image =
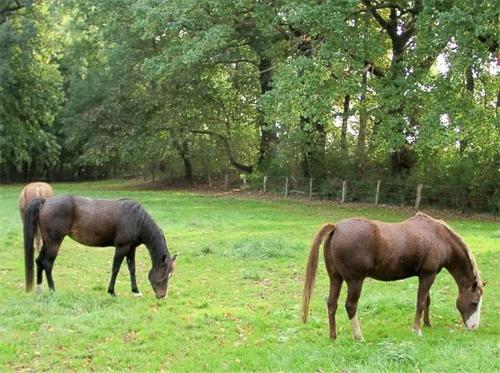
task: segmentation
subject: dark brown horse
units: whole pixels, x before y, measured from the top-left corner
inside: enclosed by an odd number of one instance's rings
[[[384,282],[418,276],[419,282],[413,330],[417,335],[421,335],[420,320],[423,312],[425,325],[430,326],[429,312],[430,298],[429,291],[437,274],[443,267],[448,270],[458,285],[459,292],[456,304],[466,328],[471,331],[479,326],[483,287],[474,258],[464,241],[443,221],[436,220],[422,213],[418,213],[413,217],[401,223],[386,223],[357,218],[344,220],[336,224],[326,224],[318,233],[313,242],[307,265],[303,296],[303,323],[307,321],[310,300],[318,263],[319,245],[324,241],[324,255],[326,268],[330,279],[330,290],[327,304],[331,339],[336,339],[336,326],[335,317],[338,299],[343,281],[347,282],[347,296],[345,305],[354,338],[358,340],[363,340],[361,329],[356,316],[357,305],[364,280],[367,276]]]
[[[49,198],[53,196],[53,191],[52,187],[48,184],[44,182],[33,182],[26,185],[22,190],[19,196],[19,207],[21,218],[24,224],[24,218],[26,207],[31,200],[35,198]],[[37,252],[40,250],[42,242],[41,234],[38,230],[35,236],[35,247]]]
[[[27,206],[24,225],[24,246],[25,256],[26,290],[30,291],[33,287],[34,257],[33,240],[38,226],[43,238],[43,245],[36,260],[37,272],[37,288],[41,289],[43,271],[45,271],[49,288],[54,290],[54,282],[52,276],[52,269],[60,246],[65,236],[69,236],[76,241],[86,245],[96,247],[115,246],[115,251],[111,278],[108,289],[108,293],[115,295],[114,289],[116,278],[123,260],[126,256],[130,275],[132,292],[137,296],[141,295],[136,284],[135,267],[135,257],[136,247],[141,244],[145,244],[151,257],[152,267],[148,277],[157,297],[162,299],[167,295],[168,283],[174,267],[175,255],[171,257],[162,231],[141,205],[135,201],[128,199],[109,200],[88,198],[73,196],[57,196],[47,200],[40,198],[33,199]]]

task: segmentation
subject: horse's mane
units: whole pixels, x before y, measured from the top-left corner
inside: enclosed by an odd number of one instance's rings
[[[459,245],[469,259],[469,260],[474,277],[478,284],[482,285],[476,261],[470,249],[463,239],[444,221],[439,219],[435,219],[428,215],[419,211],[414,217],[420,216],[424,217],[432,221],[436,222],[445,228],[459,244]]]
[[[145,245],[151,250],[151,254],[158,260],[161,260],[160,256],[165,254],[169,256],[166,242],[163,233],[161,229],[146,210],[137,201],[130,199],[124,198],[119,200],[122,201],[122,212],[128,215],[135,220],[135,224],[139,227],[142,240],[143,240]],[[161,248],[165,248],[165,250],[161,250]]]

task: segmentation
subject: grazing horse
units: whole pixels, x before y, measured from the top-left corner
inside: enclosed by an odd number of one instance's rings
[[[49,198],[53,196],[53,191],[52,187],[48,184],[43,182],[32,182],[34,183],[27,184],[22,190],[19,196],[19,207],[21,218],[24,224],[24,217],[27,204],[34,198]],[[37,252],[41,249],[42,239],[40,232],[37,230],[35,237],[35,247]]]
[[[456,304],[466,328],[471,331],[479,326],[483,287],[474,258],[464,241],[445,223],[422,213],[416,215],[400,223],[387,223],[357,218],[344,220],[336,224],[325,224],[314,239],[308,259],[303,295],[303,323],[307,322],[309,305],[318,263],[319,246],[324,240],[324,254],[325,264],[330,280],[330,290],[327,303],[329,322],[330,338],[336,339],[336,324],[335,317],[338,299],[343,281],[347,282],[347,296],[345,306],[351,325],[353,335],[356,340],[363,340],[361,329],[356,316],[357,305],[364,280],[367,276],[382,281],[391,281],[418,276],[419,282],[413,331],[421,337],[420,320],[423,312],[425,325],[430,326],[429,312],[430,300],[429,291],[437,274],[444,267],[449,271],[458,286],[459,292]]]
[[[175,256],[170,256],[163,233],[153,219],[139,203],[130,199],[106,200],[72,196],[57,196],[49,199],[35,198],[28,204],[24,224],[24,239],[26,290],[30,291],[33,286],[34,258],[33,239],[38,226],[43,238],[43,245],[36,260],[37,272],[37,289],[41,290],[43,271],[45,271],[49,288],[55,290],[52,275],[52,269],[60,246],[65,236],[69,236],[76,241],[83,244],[96,247],[115,246],[111,278],[108,288],[108,293],[114,296],[115,283],[122,261],[126,256],[130,276],[132,293],[137,296],[141,296],[137,286],[135,272],[135,257],[136,247],[143,243],[147,247],[152,261],[152,266],[148,277],[157,298],[163,298],[167,295],[168,283],[174,267]]]

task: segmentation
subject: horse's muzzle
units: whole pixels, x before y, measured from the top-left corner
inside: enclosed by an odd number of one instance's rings
[[[478,329],[479,328],[479,324],[474,324],[470,325],[466,325],[465,327],[467,331],[473,331]]]

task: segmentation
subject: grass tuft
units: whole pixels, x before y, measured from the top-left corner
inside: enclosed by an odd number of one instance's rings
[[[256,240],[250,239],[252,240],[243,240],[235,242],[232,246],[230,253],[234,257],[246,259],[271,259],[294,258],[304,251],[303,246],[296,244],[290,244],[283,240],[275,239]]]

